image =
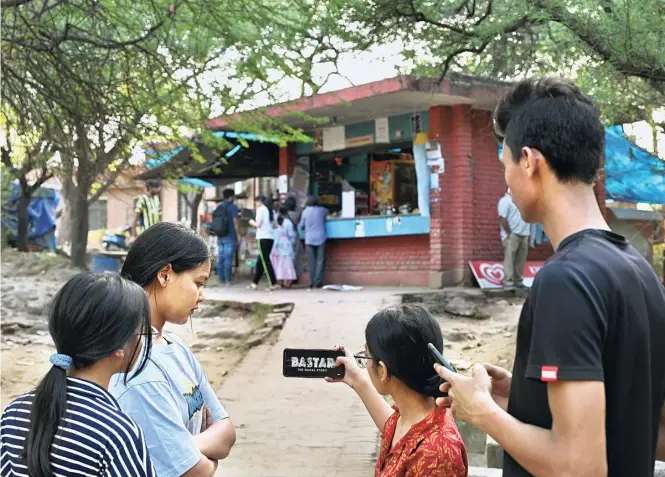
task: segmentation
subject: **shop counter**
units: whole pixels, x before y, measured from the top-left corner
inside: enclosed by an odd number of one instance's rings
[[[429,234],[430,230],[430,218],[419,215],[396,215],[394,216],[368,216],[349,218],[329,218],[326,222],[326,231],[328,239],[344,239],[355,238]],[[304,232],[300,231],[301,238],[304,238]]]

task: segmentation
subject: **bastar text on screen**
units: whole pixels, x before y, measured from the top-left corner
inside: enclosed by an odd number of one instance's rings
[[[325,368],[326,369],[335,368],[335,359],[322,357],[321,358],[315,357],[309,357],[305,358],[291,357],[291,367],[294,368],[317,369]]]

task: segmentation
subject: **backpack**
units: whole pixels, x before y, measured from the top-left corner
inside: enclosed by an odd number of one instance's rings
[[[229,202],[224,202],[213,212],[212,216],[211,231],[218,237],[226,237],[230,232],[230,225],[229,221],[228,212]]]

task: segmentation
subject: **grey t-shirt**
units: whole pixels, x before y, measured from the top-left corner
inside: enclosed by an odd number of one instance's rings
[[[153,345],[150,358],[142,373],[124,384],[124,374],[115,375],[111,380],[109,391],[118,401],[122,410],[132,418],[143,430],[147,446],[157,475],[161,477],[179,477],[197,464],[202,456],[192,437],[200,433],[202,422],[202,409],[205,404],[212,414],[213,422],[220,421],[229,417],[228,413],[220,403],[201,366],[187,345],[175,336],[168,334],[164,334],[169,345]]]
[[[326,242],[326,235],[325,224],[328,211],[325,207],[315,205],[317,206],[309,206],[304,209],[299,225],[301,229],[304,229],[305,235],[305,244],[313,246],[319,246]]]
[[[511,233],[522,236],[530,236],[530,225],[523,220],[519,211],[512,200],[511,195],[507,193],[498,201],[498,216],[506,219],[510,228]],[[504,240],[507,236],[506,232],[500,226],[501,239]]]

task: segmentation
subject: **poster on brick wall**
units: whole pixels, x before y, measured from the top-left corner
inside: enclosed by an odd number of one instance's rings
[[[469,265],[481,289],[492,289],[501,288],[505,285],[503,283],[504,275],[503,262],[493,261],[470,261]],[[530,261],[525,264],[523,275],[523,285],[530,288],[536,275],[540,269],[544,266],[545,262],[541,261]]]

